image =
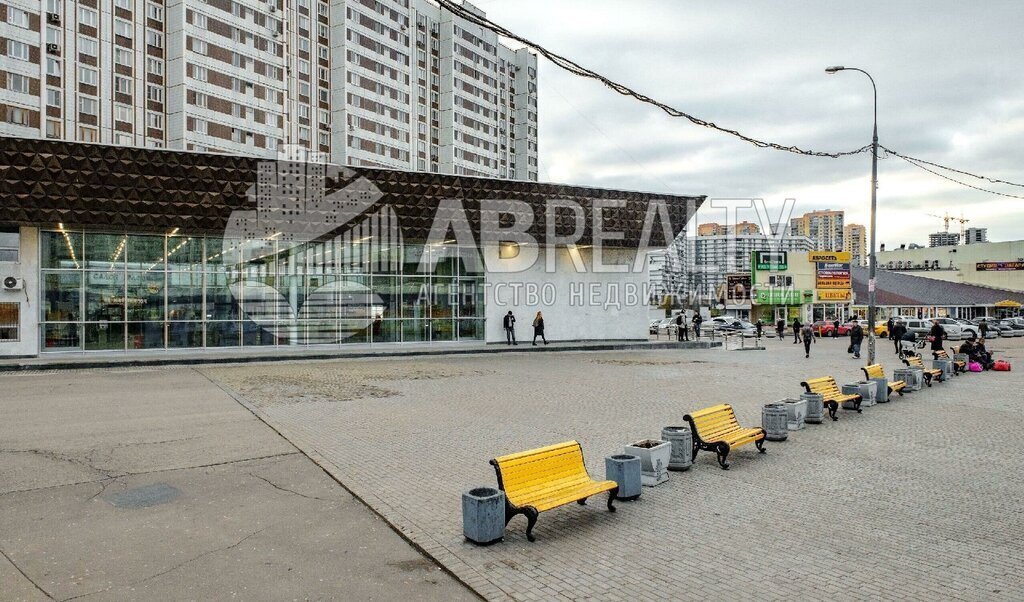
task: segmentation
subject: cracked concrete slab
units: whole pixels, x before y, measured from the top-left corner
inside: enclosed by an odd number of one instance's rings
[[[31,374],[0,375],[0,389],[15,393],[0,400],[0,442],[0,581],[3,599],[113,600],[130,599],[399,599],[477,599],[472,593],[406,543],[393,530],[308,459],[203,376],[187,368],[135,372],[95,371],[48,374],[45,379]],[[180,493],[157,504],[111,504],[108,500],[171,488]]]

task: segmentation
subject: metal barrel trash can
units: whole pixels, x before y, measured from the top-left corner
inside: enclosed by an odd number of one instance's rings
[[[670,441],[672,445],[672,451],[668,466],[668,470],[675,471],[684,471],[689,469],[692,465],[692,453],[693,447],[691,430],[689,426],[667,426],[662,429],[661,438],[663,440]]]
[[[764,405],[762,409],[762,427],[765,431],[765,436],[768,441],[785,441],[788,437],[788,415],[787,410],[784,404],[777,402],[772,402]]]
[[[467,540],[479,545],[489,545],[502,540],[505,527],[505,494],[500,490],[488,487],[478,487],[463,493],[462,498],[463,521],[464,535]]]
[[[807,401],[806,408],[806,414],[804,422],[814,424],[821,424],[823,420],[824,410],[823,395],[816,393],[800,393],[800,399]]]
[[[611,455],[605,458],[606,480],[615,481],[619,487],[616,499],[620,500],[631,501],[640,497],[642,489],[641,472],[641,459],[637,456],[626,454]]]
[[[885,403],[889,401],[888,380],[883,377],[881,378],[871,378],[870,381],[874,383],[876,389],[875,398],[876,403]]]

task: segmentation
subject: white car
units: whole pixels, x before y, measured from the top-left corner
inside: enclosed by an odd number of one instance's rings
[[[957,319],[956,322],[960,325],[963,332],[963,339],[969,339],[972,335],[976,338],[980,338],[980,330],[978,326],[967,320],[961,319]]]
[[[945,331],[947,340],[959,340],[967,338],[964,333],[964,328],[957,320],[946,317],[944,318],[936,318]]]

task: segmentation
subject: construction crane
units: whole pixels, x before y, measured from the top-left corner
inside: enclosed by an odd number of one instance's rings
[[[971,220],[963,217],[963,212],[959,218],[949,215],[948,210],[943,217],[941,216],[933,214],[926,214],[928,215],[943,220],[944,224],[944,230],[947,234],[949,230],[950,221],[958,221],[960,224],[960,240],[964,242],[965,230],[965,224]]]

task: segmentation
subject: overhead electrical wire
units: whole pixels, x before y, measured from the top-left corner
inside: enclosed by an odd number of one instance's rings
[[[451,0],[436,0],[442,8],[461,18],[485,28],[499,35],[516,41],[534,50],[562,69],[578,76],[595,80],[618,93],[656,107],[671,116],[685,119],[696,125],[718,131],[732,136],[761,148],[767,148],[807,156],[835,158],[860,154],[871,150],[871,144],[852,150],[836,152],[815,151],[753,138],[733,129],[726,128],[687,113],[635,91],[625,85],[610,79],[515,33],[496,23],[467,9]],[[1011,198],[1024,199],[1024,197],[981,188],[930,169],[926,165],[997,184],[1024,187],[1024,184],[979,175],[899,153],[879,144],[880,149],[917,167],[954,183],[983,192]]]

